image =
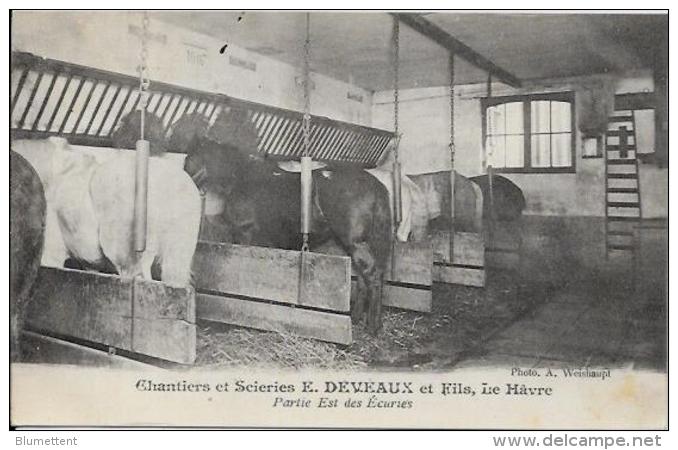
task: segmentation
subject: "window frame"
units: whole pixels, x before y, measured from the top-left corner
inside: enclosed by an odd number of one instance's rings
[[[565,92],[560,92],[489,97],[481,98],[481,111],[483,152],[487,151],[485,145],[487,138],[487,108],[508,103],[523,102],[524,167],[493,167],[493,171],[497,173],[525,173],[529,174],[562,173],[576,173],[576,123],[575,94],[572,90]],[[532,140],[531,101],[546,101],[568,102],[571,106],[571,166],[563,167],[532,167],[531,149]],[[485,153],[484,160],[488,157]],[[486,172],[487,164],[484,169]]]

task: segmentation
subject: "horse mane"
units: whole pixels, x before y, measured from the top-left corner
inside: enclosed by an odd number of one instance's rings
[[[172,125],[167,143],[167,150],[178,153],[189,153],[193,145],[202,140],[207,139],[207,135],[209,127],[209,121],[203,114],[196,112],[184,115]]]
[[[237,149],[242,152],[252,155],[258,154],[259,137],[255,126],[249,116],[247,111],[233,107],[228,108],[224,108],[219,114],[214,123],[208,130],[207,137],[211,140],[217,143],[230,146]]]
[[[136,147],[136,143],[140,138],[141,111],[133,110],[122,118],[119,125],[111,134],[111,139],[115,148],[133,149]],[[144,138],[150,142],[150,152],[151,156],[159,155],[165,153],[166,149],[165,129],[161,118],[156,115],[147,112],[144,117],[145,123],[145,131]]]

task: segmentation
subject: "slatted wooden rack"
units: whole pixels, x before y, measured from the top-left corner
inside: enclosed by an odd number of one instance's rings
[[[110,136],[122,117],[137,107],[139,100],[136,77],[57,60],[44,58],[26,52],[12,52],[11,100],[11,133],[13,138],[42,138],[54,135],[66,137],[72,145],[112,146]],[[202,91],[155,81],[151,81],[148,111],[161,117],[167,134],[171,126],[184,115],[196,112],[202,114],[213,122],[224,108],[235,108],[245,112],[257,130],[259,151],[275,159],[299,159],[303,149],[302,120],[303,114],[299,112],[243,100],[221,94]],[[377,166],[393,137],[392,132],[339,121],[319,116],[312,116],[310,156],[316,161],[348,164],[368,168]]]

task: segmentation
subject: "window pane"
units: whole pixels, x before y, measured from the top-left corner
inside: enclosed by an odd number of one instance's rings
[[[531,143],[532,147],[531,150],[531,163],[532,167],[551,167],[550,154],[550,135],[533,135]]]
[[[582,153],[583,157],[598,157],[602,156],[599,151],[598,144],[598,138],[587,138],[583,140]]]
[[[524,138],[523,134],[518,136],[506,136],[506,167],[517,168],[524,167]]]
[[[634,110],[635,124],[635,133],[637,140],[637,153],[650,153],[655,151],[655,121],[654,110]],[[629,136],[628,143],[632,145],[633,141],[632,136]]]
[[[572,165],[571,157],[572,155],[571,149],[572,139],[571,133],[557,134],[552,135],[552,167],[568,167]]]
[[[505,134],[505,105],[500,105],[495,106],[487,108],[487,134],[490,135]]]
[[[571,103],[555,101],[551,103],[551,122],[552,132],[571,132]]]
[[[494,137],[493,139],[488,139],[488,144],[487,151],[488,153],[487,164],[497,168],[505,167],[505,138],[502,136],[498,137]]]
[[[523,117],[523,102],[513,102],[505,105],[506,123],[506,134],[524,134]]]
[[[550,132],[550,101],[531,101],[531,123],[532,133],[546,133]]]

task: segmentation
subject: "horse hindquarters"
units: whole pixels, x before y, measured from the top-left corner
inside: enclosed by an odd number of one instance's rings
[[[480,175],[470,179],[479,186],[486,200],[484,207],[484,212],[485,218],[490,218],[491,213],[491,205],[494,209],[495,219],[502,221],[511,221],[516,220],[521,217],[522,213],[526,206],[526,201],[522,190],[508,178],[498,175],[493,175],[493,187],[492,191],[493,197],[493,206],[489,202],[490,193],[489,184],[489,179],[487,175]]]
[[[121,155],[102,164],[92,178],[91,195],[99,223],[101,246],[106,256],[115,266],[121,276],[130,277],[141,275],[147,279],[151,279],[151,267],[156,260],[160,263],[162,281],[179,286],[190,285],[190,270],[199,232],[201,208],[199,193],[193,182],[183,170],[160,158],[151,158],[149,166],[146,247],[143,253],[138,254],[133,247],[134,201],[134,155]]]
[[[352,319],[359,320],[364,308],[364,301],[367,300],[367,324],[370,332],[376,334],[381,326],[382,294],[383,277],[387,262],[390,248],[391,228],[390,210],[388,200],[388,194],[382,184],[373,177],[362,171],[338,171],[332,173],[329,179],[321,176],[316,178],[319,191],[321,208],[333,233],[349,256],[360,280],[358,298],[352,308]]]
[[[19,337],[23,324],[25,307],[30,299],[30,291],[36,279],[43,250],[45,222],[46,202],[42,185],[37,174],[26,160],[14,152],[10,152],[10,322],[11,330],[10,355],[12,362],[20,359]]]
[[[388,202],[388,197],[381,190],[377,189],[374,193],[371,223],[371,228],[368,239],[368,243],[373,255],[375,266],[374,272],[370,275],[366,284],[371,285],[371,297],[367,297],[371,300],[368,306],[368,328],[372,334],[377,334],[381,328],[382,324],[383,287],[386,268],[391,249],[392,238],[391,234],[392,224],[391,226],[390,206]]]
[[[149,212],[155,219],[158,231],[159,243],[159,252],[158,257],[161,267],[161,280],[166,283],[177,286],[187,286],[192,284],[191,268],[200,230],[201,208],[199,192],[188,175],[183,172],[170,174],[160,172],[153,180],[158,186],[149,196]],[[167,202],[166,198],[171,198],[172,202]]]

